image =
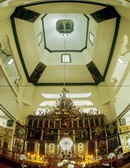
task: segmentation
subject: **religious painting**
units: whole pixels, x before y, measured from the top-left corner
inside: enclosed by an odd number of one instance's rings
[[[55,128],[59,129],[60,127],[60,121],[55,121]]]
[[[63,19],[61,19],[57,21],[56,24],[56,28],[59,33],[71,33],[74,29],[74,22],[71,20]]]
[[[15,138],[14,139],[13,147],[12,148],[14,152],[22,153],[23,151],[24,144],[24,140],[23,139]]]
[[[71,137],[72,139],[73,134],[73,130],[61,130],[61,137]]]
[[[84,144],[83,143],[79,143],[78,142],[77,147],[78,154],[83,154],[84,152]]]
[[[8,149],[8,143],[9,142],[5,141],[3,143],[3,148]]]
[[[19,138],[25,138],[25,134],[26,132],[25,127],[18,124],[17,123],[15,130],[15,136]]]
[[[40,155],[44,155],[45,149],[45,144],[44,143],[40,143],[40,148],[39,153]]]
[[[127,126],[122,126],[120,127],[121,133],[130,132],[130,125],[125,125]]]
[[[14,121],[12,120],[7,120],[7,125],[8,127],[12,127]]]
[[[108,139],[108,147],[109,153],[113,152],[117,150],[118,146],[120,146],[119,137],[117,136],[115,136]]]
[[[95,126],[98,127],[100,126],[99,119],[100,118],[95,118]]]
[[[95,142],[94,141],[90,141],[88,144],[88,154],[91,155],[95,155]]]
[[[33,134],[34,130],[33,128],[28,128],[28,133],[27,138],[34,138],[35,136],[35,135],[34,132]]]
[[[36,139],[40,140],[41,136],[41,129],[37,128],[35,130],[35,139]]]
[[[88,128],[89,126],[88,119],[86,119],[84,120],[85,126],[85,128]]]
[[[28,131],[28,138],[36,139],[40,140],[41,134],[41,129],[39,128],[29,128]]]
[[[126,119],[125,118],[121,118],[120,121],[120,125],[122,126],[126,125]]]
[[[75,140],[78,141],[84,141],[88,139],[90,139],[90,134],[89,129],[77,129],[76,131]]]
[[[79,128],[83,128],[83,120],[81,118],[79,121]]]
[[[112,123],[107,125],[106,128],[107,132],[107,136],[112,136],[117,134],[117,122],[115,121],[113,122]]]
[[[30,153],[34,153],[34,146],[35,148],[34,142],[28,142],[27,147],[27,152]]]
[[[41,14],[32,10],[26,9],[28,8],[20,7],[20,8],[16,8],[15,12],[13,13],[13,17],[23,20],[29,22],[33,24],[40,15]]]
[[[75,120],[73,120],[73,128],[75,128],[76,130],[77,126],[77,121]]]
[[[104,117],[100,118],[100,126],[104,126],[105,125],[104,122],[104,118],[102,118]]]
[[[37,118],[35,121],[34,119],[33,126],[33,127],[37,127],[38,123],[38,122]]]
[[[58,140],[58,130],[52,129],[45,129],[43,133],[43,140],[56,141]]]
[[[96,128],[92,128],[92,139],[101,139],[105,138],[106,134],[105,136],[105,128],[99,127],[94,127]]]
[[[57,141],[58,137],[58,130],[52,129],[50,131],[49,139],[47,140],[56,141]]]
[[[50,128],[52,128],[53,130],[54,126],[54,120],[50,120]]]
[[[48,120],[44,120],[44,128],[48,128]]]
[[[103,76],[102,78],[102,75],[92,60],[91,62],[89,62],[86,66],[91,74],[93,79],[95,82],[100,82],[98,81],[102,80]]]
[[[120,135],[120,140],[123,152],[124,153],[130,152],[130,133],[125,133]]]
[[[90,127],[94,127],[94,119],[90,119]]]
[[[61,128],[70,128],[71,126],[71,120],[65,120],[61,121]]]
[[[8,136],[12,136],[13,132],[13,130],[11,129],[3,129],[3,134]]]
[[[50,130],[48,129],[44,129],[43,134],[43,140],[49,140],[50,134]]]
[[[50,143],[48,147],[49,148],[48,152],[49,150],[49,155],[54,155],[55,154],[56,146],[54,143]]]
[[[98,151],[99,155],[103,155],[107,153],[107,149],[106,140],[104,139],[100,140],[98,140],[97,143]]]
[[[41,120],[39,120],[39,127],[42,127],[43,125],[43,121]]]
[[[30,81],[36,83],[37,83],[41,76],[46,67],[46,65],[44,64],[45,63],[39,62],[34,70],[29,78]]]

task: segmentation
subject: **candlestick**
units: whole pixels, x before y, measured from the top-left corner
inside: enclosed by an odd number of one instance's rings
[[[83,156],[81,156],[82,158],[82,162],[83,160]]]
[[[98,150],[96,148],[95,152],[96,150],[96,159],[98,159]]]
[[[30,153],[27,153],[27,158],[30,159]]]
[[[44,154],[42,157],[43,163],[44,161]]]

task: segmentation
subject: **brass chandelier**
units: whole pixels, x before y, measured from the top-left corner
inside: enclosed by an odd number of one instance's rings
[[[51,118],[55,120],[71,120],[71,119],[75,120],[79,120],[81,118],[82,114],[81,112],[83,111],[81,109],[76,107],[71,99],[70,97],[69,99],[69,93],[68,95],[69,91],[67,89],[63,88],[62,94],[61,94],[59,99],[58,100],[57,102],[56,100],[56,106],[55,106],[51,108],[47,109],[46,114],[49,118]]]

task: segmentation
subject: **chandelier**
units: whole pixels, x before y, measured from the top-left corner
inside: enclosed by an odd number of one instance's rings
[[[63,88],[62,94],[61,94],[59,99],[58,100],[57,102],[56,100],[56,106],[53,106],[53,107],[46,110],[46,116],[55,120],[71,120],[71,119],[75,120],[79,120],[81,117],[82,111],[81,109],[76,107],[71,99],[70,97],[69,99],[69,91],[67,89]]]
[[[59,99],[56,102],[55,106],[54,106],[51,108],[47,109],[45,113],[46,113],[46,117],[52,118],[54,120],[58,120],[63,121],[62,124],[63,122],[66,126],[67,121],[70,120],[68,121],[74,120],[78,120],[82,117],[81,113],[82,111],[81,109],[76,107],[73,102],[69,96],[69,91],[65,88],[63,88],[62,94],[61,94]],[[64,26],[62,27],[66,27],[69,23],[71,29],[70,32],[73,31],[73,25],[74,27],[73,21],[69,20],[64,20],[64,21],[59,20],[57,23],[57,31],[59,31],[58,27],[60,27],[59,25],[63,24]],[[66,63],[65,59],[63,60],[64,66],[64,87],[65,85],[65,63]],[[64,38],[64,54],[62,55],[66,55],[65,51],[66,45],[65,41],[65,37],[64,35],[66,34],[63,34]],[[59,32],[62,33],[70,33],[65,30],[65,32]]]

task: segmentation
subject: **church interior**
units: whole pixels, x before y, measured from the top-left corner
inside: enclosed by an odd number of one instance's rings
[[[6,168],[99,168],[119,168],[130,168],[130,39],[130,0],[26,0],[0,0],[0,167],[5,168],[1,164],[5,164]]]

